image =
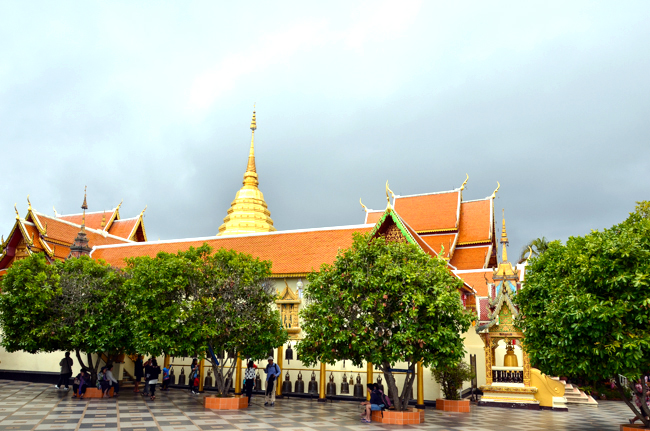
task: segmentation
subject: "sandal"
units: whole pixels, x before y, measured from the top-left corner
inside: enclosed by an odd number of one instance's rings
[[[151,396],[151,400],[155,400],[155,396]]]

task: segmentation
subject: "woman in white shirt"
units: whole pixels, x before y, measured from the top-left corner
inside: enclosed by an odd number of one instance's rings
[[[114,391],[114,397],[118,397],[119,388],[119,384],[117,380],[113,375],[112,371],[113,367],[113,364],[110,364],[107,368],[106,372],[105,373],[105,380],[107,380],[108,381],[110,386],[113,387]]]

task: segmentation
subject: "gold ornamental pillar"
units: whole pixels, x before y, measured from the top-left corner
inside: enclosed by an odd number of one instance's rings
[[[199,392],[203,392],[204,384],[204,364],[205,360],[201,359],[199,363]]]
[[[373,368],[373,364],[369,362],[367,362],[367,384],[372,384],[374,383]],[[369,390],[367,390],[367,386],[366,385],[367,397],[367,401],[370,401],[370,395],[371,395]]]
[[[320,370],[319,397],[318,401],[321,402],[326,402],[326,392],[325,388],[326,382],[326,364],[322,362],[320,364]]]
[[[485,355],[486,377],[486,385],[492,385],[493,382],[492,369],[493,360],[491,344],[492,342],[488,334],[484,339],[485,346],[484,349]]]
[[[423,392],[424,394],[423,381],[423,368],[422,361],[417,362],[417,370],[416,374],[417,382],[417,395],[416,408],[421,409],[425,409],[424,401],[424,397]]]
[[[235,394],[239,396],[242,392],[242,375],[241,371],[242,367],[242,362],[240,353],[237,354],[235,376],[236,374],[235,381],[236,379],[235,386]]]
[[[282,345],[277,348],[277,359],[276,363],[277,363],[281,371],[280,376],[277,377],[276,382],[276,397],[282,397],[282,383],[283,381],[282,377],[283,357],[283,347]]]

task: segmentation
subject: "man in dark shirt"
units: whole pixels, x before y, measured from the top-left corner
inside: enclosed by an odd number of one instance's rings
[[[371,411],[380,411],[384,406],[382,397],[377,384],[368,384],[367,386],[370,393],[370,400],[362,402],[361,405],[365,405],[365,413],[363,417],[362,416],[362,421],[368,423],[371,421]]]

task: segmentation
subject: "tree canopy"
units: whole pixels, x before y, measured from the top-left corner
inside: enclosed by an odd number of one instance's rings
[[[526,275],[524,288],[516,295],[515,301],[520,308],[519,324],[525,332],[525,348],[533,364],[546,374],[599,379],[617,378],[619,374],[634,379],[650,372],[650,332],[647,327],[650,320],[650,220],[644,216],[643,208],[648,206],[641,202],[635,211],[624,222],[602,231],[594,231],[584,236],[570,237],[564,246],[558,241],[551,242],[544,253],[531,260]]]
[[[399,242],[388,242],[381,238],[372,239],[356,233],[352,246],[340,252],[332,265],[322,265],[319,272],[312,272],[308,277],[309,284],[305,288],[306,307],[301,311],[304,338],[297,346],[301,362],[312,365],[319,361],[331,364],[338,360],[349,360],[360,367],[365,360],[378,366],[383,372],[397,409],[406,409],[413,382],[416,363],[421,360],[427,367],[453,366],[465,355],[462,335],[470,326],[473,315],[464,310],[459,291],[463,283],[451,274],[444,260],[431,257],[412,244]],[[409,370],[400,395],[391,370],[399,362],[406,362]]]
[[[133,327],[134,343],[138,352],[159,355],[207,357],[212,363],[218,392],[222,394],[227,390],[226,381],[232,376],[234,357],[225,357],[218,366],[208,352],[228,351],[255,359],[264,358],[269,350],[286,342],[289,334],[282,328],[279,311],[275,307],[276,292],[269,280],[271,263],[254,258],[247,254],[221,249],[212,254],[212,248],[205,244],[198,248],[175,254],[159,253],[155,258],[141,257],[129,259],[127,272],[132,276],[127,283],[129,287],[129,313]]]

